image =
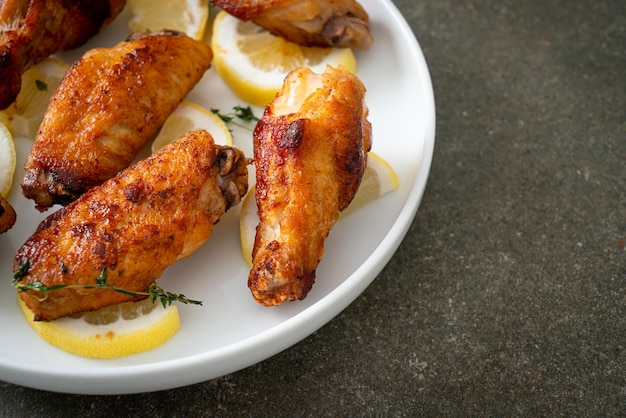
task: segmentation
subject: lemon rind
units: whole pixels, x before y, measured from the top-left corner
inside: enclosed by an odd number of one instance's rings
[[[5,198],[8,198],[12,189],[13,179],[16,167],[16,154],[12,136],[10,130],[2,123],[0,123],[0,141],[4,142],[6,140],[6,148],[0,155],[0,170],[4,173],[0,175],[3,179],[0,183],[0,195]]]
[[[283,69],[260,70],[247,59],[243,53],[232,53],[239,49],[237,42],[238,35],[236,30],[238,19],[220,10],[213,24],[213,35],[211,44],[214,54],[213,63],[216,70],[226,85],[228,85],[239,98],[251,104],[262,107],[268,104],[282,87],[286,73]],[[351,72],[356,72],[357,66],[356,59],[352,51],[347,48],[329,48],[329,53],[321,62],[307,66],[314,72],[319,73],[323,72],[328,64],[337,66],[341,65]]]
[[[62,318],[51,322],[34,321],[32,312],[28,309],[22,300],[18,296],[18,303],[28,323],[42,339],[51,345],[71,354],[93,359],[111,359],[149,351],[162,345],[173,337],[181,328],[180,317],[176,305],[170,305],[166,310],[159,306],[154,309],[162,310],[157,315],[151,314],[131,320],[120,319],[115,323],[122,322],[127,330],[119,334],[115,332],[116,325],[86,325],[80,319]]]

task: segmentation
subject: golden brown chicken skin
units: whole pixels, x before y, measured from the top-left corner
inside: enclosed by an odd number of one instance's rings
[[[8,201],[1,196],[0,197],[0,234],[5,232],[9,230],[15,223],[16,219],[16,215],[15,211]]]
[[[372,38],[369,28],[369,18],[367,13],[357,1],[353,0],[214,0],[213,3],[238,18],[247,21],[251,20],[276,35],[303,46],[334,47],[344,47],[363,50],[369,48],[372,42]]]
[[[277,305],[285,301],[304,299],[315,281],[315,272],[324,252],[324,242],[339,217],[339,212],[346,208],[356,193],[367,164],[367,153],[371,147],[371,126],[367,119],[368,111],[364,101],[365,88],[356,76],[345,70],[329,68],[319,76],[308,69],[297,69],[287,76],[283,89],[267,107],[254,132],[254,158],[256,169],[256,199],[259,218],[252,255],[253,265],[247,282],[255,299],[263,305]]]
[[[22,182],[22,189],[25,196],[34,200],[39,210],[44,210],[55,204],[67,204],[92,187],[100,184],[128,166],[147,142],[153,138],[167,118],[201,78],[212,60],[212,52],[207,44],[173,31],[136,34],[112,48],[98,48],[90,50],[69,69],[51,99],[33,146],[25,164],[25,172]]]
[[[50,55],[60,50],[78,47],[96,34],[122,11],[126,2],[122,0],[2,0],[0,4],[0,109],[5,109],[14,101],[21,88],[21,76],[30,67]]]
[[[212,136],[205,131],[197,131],[186,134],[174,143],[123,171],[102,185],[92,189],[71,204],[57,211],[41,223],[35,232],[17,252],[14,263],[15,271],[29,262],[29,269],[19,283],[39,282],[47,286],[63,284],[93,284],[105,267],[108,276],[107,284],[135,291],[145,291],[152,282],[159,278],[166,267],[192,253],[202,245],[212,233],[213,226],[230,207],[238,203],[247,190],[248,182],[247,160],[239,150],[231,147],[214,145]],[[20,292],[20,297],[33,312],[36,320],[51,320],[78,312],[90,311],[121,302],[133,300],[133,296],[106,289],[66,288],[49,292],[46,300],[39,300],[42,293],[30,290]]]

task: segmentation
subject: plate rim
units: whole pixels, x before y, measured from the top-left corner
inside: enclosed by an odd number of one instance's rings
[[[405,18],[390,0],[379,0],[389,13],[403,39],[402,44],[410,48],[411,62],[418,66],[420,77],[423,109],[427,114],[423,115],[423,145],[419,167],[400,212],[383,238],[364,262],[335,288],[319,300],[302,311],[262,332],[218,348],[184,357],[134,365],[124,365],[107,368],[97,367],[85,367],[64,371],[64,388],[57,388],[59,376],[55,369],[43,370],[24,364],[14,365],[6,357],[0,356],[0,379],[19,385],[57,392],[83,394],[128,394],[171,389],[210,380],[245,368],[271,357],[301,341],[326,324],[345,309],[373,282],[387,264],[402,242],[415,217],[425,191],[433,159],[436,129],[436,112],[433,86],[425,57],[417,39]],[[117,379],[113,384],[104,385],[102,379]],[[165,383],[155,377],[169,376]],[[213,367],[210,372],[205,369],[208,363]],[[315,321],[308,320],[314,317]]]

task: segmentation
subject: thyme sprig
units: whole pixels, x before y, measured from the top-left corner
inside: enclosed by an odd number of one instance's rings
[[[245,107],[239,106],[233,106],[233,112],[227,113],[223,113],[218,109],[211,108],[211,112],[218,116],[221,120],[228,124],[234,125],[251,131],[255,128],[251,124],[252,122],[256,122],[260,119],[253,113],[253,111],[250,106]],[[245,122],[245,124],[237,121],[237,119],[241,121]]]
[[[30,263],[28,260],[24,263],[19,262],[18,269],[14,274],[13,281],[13,287],[20,292],[31,290],[41,293],[41,296],[32,295],[40,301],[45,301],[48,297],[50,292],[61,289],[75,288],[88,289],[107,289],[132,296],[146,296],[150,297],[153,303],[158,299],[165,309],[174,302],[178,302],[186,304],[202,305],[202,301],[193,300],[188,298],[182,294],[177,294],[165,291],[161,287],[155,283],[151,283],[145,291],[135,291],[114,286],[107,283],[108,275],[106,267],[102,269],[98,277],[95,278],[93,285],[89,284],[63,284],[47,286],[40,282],[36,281],[28,281],[22,284],[21,280],[26,276],[30,267]]]

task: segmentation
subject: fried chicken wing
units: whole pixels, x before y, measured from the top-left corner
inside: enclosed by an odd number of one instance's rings
[[[54,204],[67,204],[92,187],[100,184],[128,166],[147,142],[153,138],[167,118],[200,79],[212,61],[212,52],[207,44],[173,31],[136,34],[112,48],[98,48],[87,51],[68,71],[53,95],[26,163],[22,186],[24,196],[35,200],[38,209],[43,211]]]
[[[247,21],[251,20],[276,35],[298,44],[306,46],[333,47],[345,47],[355,49],[368,49],[372,42],[372,37],[369,31],[369,18],[367,13],[357,1],[353,0],[213,0],[213,3],[238,18]]]
[[[365,88],[356,76],[346,70],[329,67],[322,75],[316,75],[308,69],[296,69],[287,76],[283,89],[267,107],[254,132],[254,155],[257,182],[255,195],[260,222],[257,227],[252,256],[253,264],[247,283],[255,299],[263,305],[277,305],[283,302],[304,298],[311,288],[315,279],[315,272],[324,252],[324,242],[339,217],[339,212],[347,207],[357,190],[366,167],[367,153],[371,147],[371,126],[367,119],[368,111],[364,101]]]
[[[14,263],[15,271],[29,262],[29,267],[21,282],[36,281],[48,286],[63,284],[92,284],[105,267],[108,275],[107,284],[135,291],[144,291],[169,265],[189,255],[201,246],[212,233],[213,226],[231,206],[238,204],[248,187],[247,159],[235,148],[215,145],[212,136],[205,131],[195,131],[187,134],[158,152],[128,168],[100,186],[91,189],[74,202],[51,215],[40,224],[35,232],[17,252]],[[30,290],[20,292],[20,297],[34,313],[36,320],[50,320],[78,312],[95,310],[105,306],[136,299],[132,296],[106,289],[65,288],[51,291],[43,301],[40,293]]]
[[[14,101],[21,88],[21,76],[30,67],[53,53],[63,49],[70,49],[80,46],[97,33],[121,12],[125,4],[125,0],[94,0],[90,1],[70,0],[2,0],[0,4],[0,109],[5,109]]]
[[[1,196],[0,197],[0,234],[1,234],[9,230],[15,223],[16,219],[16,215],[15,211],[8,201]]]

